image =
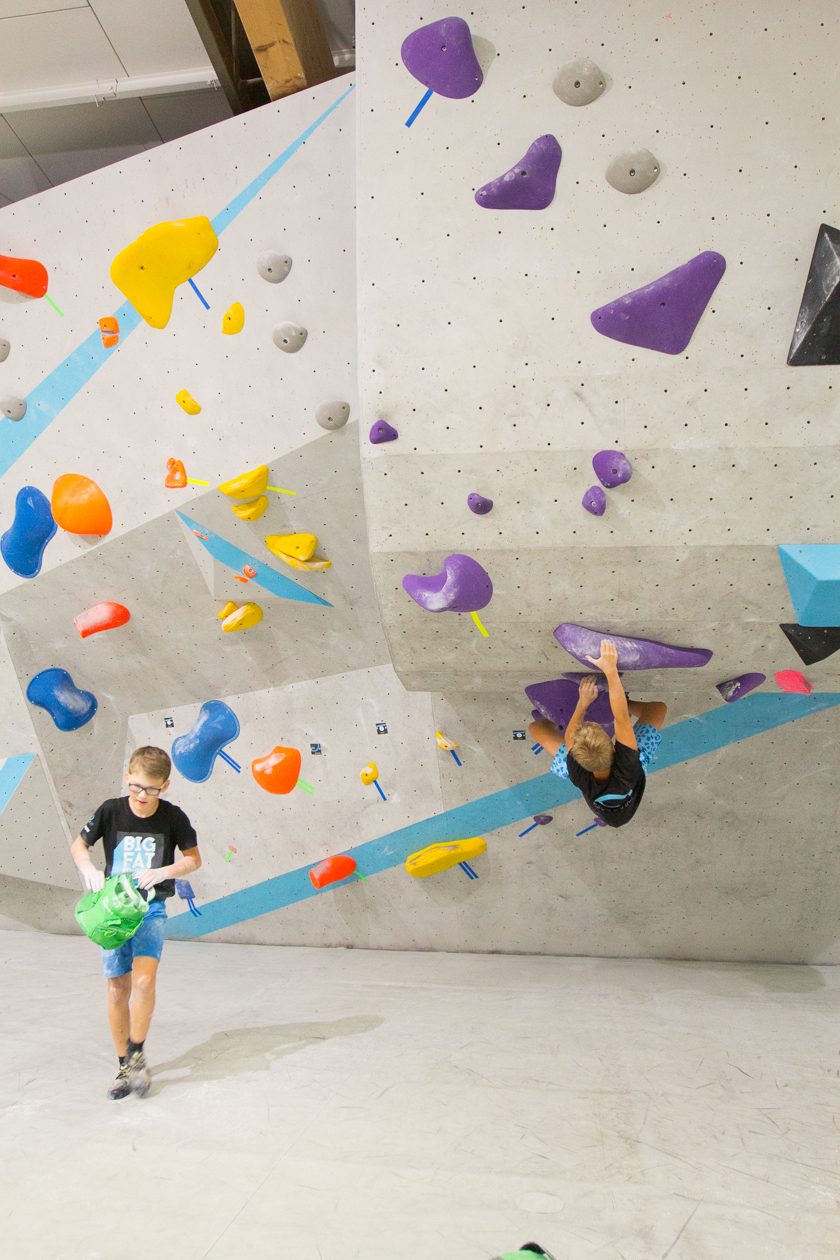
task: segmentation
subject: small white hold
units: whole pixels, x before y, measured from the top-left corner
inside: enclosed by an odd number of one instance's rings
[[[574,106],[584,106],[596,100],[606,90],[606,77],[597,65],[589,58],[583,58],[568,63],[561,68],[555,80],[553,87],[555,93],[564,103]]]
[[[345,425],[350,415],[350,404],[343,401],[337,401],[320,405],[316,411],[316,420],[321,427],[327,430],[334,431],[339,429]]]
[[[0,409],[5,417],[12,421],[19,421],[23,419],[27,409],[27,405],[24,399],[13,396],[5,396],[0,401]]]
[[[274,284],[280,283],[287,278],[292,266],[292,257],[273,251],[266,251],[260,255],[257,261],[257,272],[265,280]]]
[[[295,353],[299,351],[306,341],[308,334],[306,329],[301,326],[291,323],[284,323],[275,327],[273,334],[274,343],[279,349],[287,353]]]
[[[636,194],[644,191],[656,181],[660,172],[660,165],[657,159],[647,148],[620,154],[609,164],[606,173],[607,182],[616,190],[626,194]]]
[[[10,352],[11,346],[9,341],[1,337],[0,338],[0,362],[6,361]]]

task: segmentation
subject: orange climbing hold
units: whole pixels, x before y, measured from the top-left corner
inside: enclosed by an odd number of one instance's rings
[[[187,484],[187,479],[184,464],[180,459],[170,458],[167,461],[167,471],[165,479],[165,488],[184,488]]]
[[[327,858],[312,868],[309,873],[310,880],[315,888],[319,890],[328,885],[342,880],[355,873],[357,864],[355,860],[346,855],[335,855]]]
[[[48,286],[48,273],[43,264],[35,260],[0,255],[0,285],[32,297],[40,298],[46,294]]]
[[[292,791],[297,784],[301,768],[301,755],[299,749],[288,747],[276,746],[271,753],[264,757],[255,759],[251,764],[252,775],[263,789],[273,794],[286,794]]]
[[[97,633],[124,625],[130,620],[130,612],[126,607],[119,603],[111,601],[103,601],[91,607],[74,617],[74,624],[81,637],[85,638]]]
[[[105,494],[93,480],[81,474],[71,473],[59,476],[53,487],[51,501],[52,514],[57,524],[67,532],[82,535],[104,536],[110,532],[113,522],[110,504]]]
[[[104,348],[111,348],[117,345],[119,341],[119,332],[120,332],[118,320],[113,316],[108,316],[98,319],[98,325],[100,330],[102,342]]]

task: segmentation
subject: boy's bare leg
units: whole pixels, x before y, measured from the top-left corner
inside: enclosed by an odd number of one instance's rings
[[[658,729],[662,729],[667,713],[667,705],[663,702],[643,702],[630,700],[627,705],[631,716],[637,716],[639,721],[650,725]]]
[[[529,724],[528,733],[532,740],[539,743],[553,756],[564,743],[564,732],[562,728],[558,728],[554,723],[544,719],[540,719]]]
[[[108,996],[108,1016],[111,1033],[117,1054],[120,1058],[126,1055],[129,1032],[129,1000],[131,992],[132,980],[131,973],[120,976],[106,981]]]
[[[134,959],[131,983],[130,1033],[132,1042],[139,1044],[146,1040],[155,1004],[155,990],[158,959],[140,956]]]

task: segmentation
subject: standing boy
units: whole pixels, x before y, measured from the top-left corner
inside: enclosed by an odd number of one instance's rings
[[[599,723],[584,721],[586,711],[599,694],[595,677],[586,677],[580,682],[578,703],[564,733],[551,722],[542,720],[531,723],[528,729],[532,738],[554,755],[551,771],[578,787],[596,816],[609,826],[620,827],[629,822],[636,813],[645,790],[646,772],[652,764],[661,741],[660,729],[664,723],[668,707],[662,702],[629,702],[618,674],[617,648],[611,640],[603,639],[600,658],[586,657],[606,676],[614,725],[614,741]],[[638,718],[635,729],[630,716]]]
[[[169,786],[171,759],[161,748],[146,746],[132,752],[126,777],[129,796],[110,799],[101,804],[71,846],[71,853],[87,891],[101,890],[105,877],[126,873],[135,875],[138,887],[149,891],[149,905],[141,925],[133,937],[115,950],[102,949],[103,973],[107,981],[109,1025],[119,1060],[119,1070],[108,1095],[112,1100],[125,1097],[132,1092],[145,1097],[152,1082],[143,1051],[155,1003],[155,980],[163,945],[167,916],[165,902],[174,892],[174,879],[187,877],[201,866],[196,834],[186,814],[180,808],[160,798]],[[104,874],[91,862],[90,849],[102,837],[107,865]],[[176,845],[184,855],[175,862]]]

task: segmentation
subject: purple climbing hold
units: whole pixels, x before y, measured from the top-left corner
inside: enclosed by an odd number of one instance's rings
[[[496,209],[540,210],[550,205],[554,197],[557,177],[562,155],[561,147],[553,135],[547,134],[536,139],[518,163],[502,175],[479,188],[475,195],[476,202],[482,207]]]
[[[402,581],[402,585],[411,598],[423,608],[431,612],[451,611],[456,612],[474,612],[488,606],[493,594],[492,582],[488,574],[478,562],[465,554],[455,553],[444,558],[444,569],[442,573],[431,576],[407,574]]]
[[[608,488],[613,488],[629,481],[632,474],[632,466],[626,456],[622,452],[613,450],[601,450],[592,459],[593,467],[602,485]]]
[[[375,422],[370,431],[369,439],[372,444],[379,444],[396,440],[399,435],[397,430],[385,420],[380,419]]]
[[[533,816],[534,821],[537,825],[542,826],[547,825],[553,821],[553,816],[546,814],[539,814]]]
[[[563,728],[567,726],[577,706],[579,691],[579,679],[563,678],[525,686],[525,694],[540,716]],[[598,686],[598,696],[586,713],[586,720],[596,722],[605,728],[609,734],[613,735],[614,723],[607,688],[603,676],[595,675]]]
[[[678,668],[697,668],[706,665],[713,655],[711,650],[705,649],[676,647],[640,638],[629,637],[591,629],[572,623],[563,623],[554,630],[554,636],[567,651],[585,666],[592,666],[589,657],[599,658],[601,639],[610,638],[617,647],[619,668],[623,670]]]
[[[742,675],[716,685],[716,689],[727,703],[735,702],[766,681],[766,674],[756,672]]]
[[[722,255],[713,251],[705,251],[688,262],[639,289],[633,291],[594,311],[591,316],[592,327],[605,336],[624,343],[671,354],[679,354],[686,348],[705,309],[726,268],[726,262]]]
[[[602,516],[606,508],[606,497],[603,490],[600,486],[592,485],[585,493],[582,499],[582,505],[587,511],[596,516]]]
[[[468,23],[460,17],[448,17],[420,27],[407,36],[401,47],[401,57],[408,71],[427,88],[444,97],[462,99],[473,95],[483,83],[483,73],[476,57]]]
[[[489,513],[493,507],[493,500],[473,492],[468,495],[467,502],[470,509],[473,513],[483,515]]]

